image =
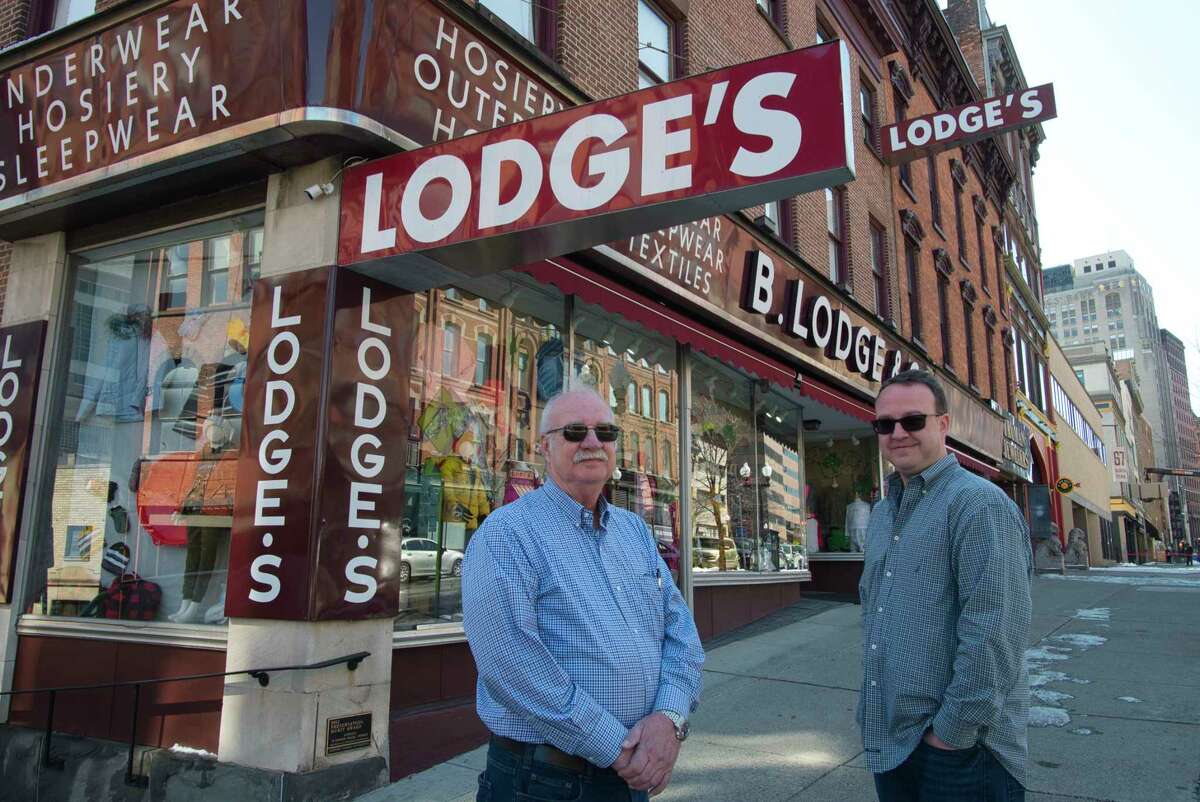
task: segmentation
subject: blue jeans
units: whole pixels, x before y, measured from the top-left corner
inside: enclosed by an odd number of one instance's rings
[[[532,750],[527,750],[523,757],[494,744],[489,745],[486,770],[478,777],[477,802],[648,802],[648,792],[632,790],[618,774],[610,769],[591,768],[579,773],[532,759]]]
[[[1025,790],[1009,773],[988,749],[980,744],[965,750],[940,750],[921,741],[913,752],[901,765],[890,771],[873,775],[880,802],[1024,802]]]

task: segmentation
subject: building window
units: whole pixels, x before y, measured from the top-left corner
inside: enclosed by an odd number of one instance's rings
[[[882,226],[872,219],[870,223],[872,270],[874,285],[876,314],[882,319],[891,320],[891,309],[889,285],[887,270],[886,243],[886,234]]]
[[[782,2],[779,0],[756,0],[758,6],[767,17],[781,29],[783,24],[782,15]]]
[[[636,468],[640,468],[642,463],[642,456],[640,448],[640,440],[638,432],[631,432],[630,439],[631,463]]]
[[[94,527],[90,525],[72,525],[67,527],[64,554],[64,559],[71,560],[85,561],[90,560],[92,544],[95,533]]]
[[[951,367],[951,330],[948,295],[948,281],[944,276],[938,275],[938,298],[940,322],[939,328],[941,337],[942,361],[947,367]]]
[[[860,76],[860,115],[865,143],[873,150],[877,149],[876,114],[876,91],[866,78]]]
[[[845,241],[844,201],[845,189],[841,187],[825,188],[827,224],[829,278],[835,285],[842,285],[847,279]]]
[[[907,291],[910,315],[911,336],[915,339],[920,340],[922,335],[919,293],[919,248],[916,242],[906,236],[905,241],[905,252]]]
[[[648,418],[653,417],[652,391],[649,385],[643,385],[641,389],[641,409],[642,415]]]
[[[187,291],[191,244],[182,244],[167,248],[151,257],[156,261],[159,272],[159,295],[158,312],[174,309],[181,309],[187,305]]]
[[[529,369],[529,351],[523,349],[519,351],[517,359],[517,383],[518,389],[523,390],[527,392],[531,389],[529,385],[530,374]]]
[[[893,93],[896,117],[896,124],[899,125],[905,120],[907,112],[907,102],[902,92],[898,89],[894,89]],[[899,179],[902,185],[912,193],[911,162],[906,161],[899,165],[898,172]]]
[[[673,77],[672,62],[672,25],[668,17],[654,5],[644,0],[638,0],[638,71],[639,89],[668,81]]]
[[[763,218],[768,228],[777,235],[781,235],[782,231],[782,218],[781,201],[770,201],[764,204]]]
[[[658,420],[661,422],[669,422],[669,393],[664,389],[658,390]]]
[[[994,332],[989,326],[985,332],[985,339],[987,362],[988,392],[990,397],[994,399],[997,397],[993,365],[994,357]]]
[[[816,26],[816,33],[815,38],[817,45],[831,41],[837,38],[831,27],[827,25],[824,21],[818,18]]]
[[[937,165],[935,156],[931,155],[927,157],[928,178],[930,198],[930,205],[931,219],[934,225],[941,228],[941,215],[940,198],[938,188],[938,184]]]
[[[662,467],[663,475],[669,478],[672,472],[672,462],[671,443],[668,441],[664,443],[662,450]]]
[[[450,377],[457,373],[457,354],[458,344],[461,338],[461,326],[451,323],[446,323],[443,329],[442,374]]]
[[[491,367],[493,348],[493,338],[487,334],[477,334],[476,362],[474,384],[478,386],[485,386],[491,375]]]
[[[980,273],[981,287],[986,291],[989,285],[988,272],[988,268],[986,260],[986,252],[984,242],[984,219],[976,215],[975,219],[976,225],[976,235],[980,266]]]
[[[1119,315],[1122,309],[1121,296],[1117,293],[1109,293],[1105,298],[1106,315]]]
[[[627,384],[626,396],[627,412],[631,414],[637,414],[637,385],[633,381]]]
[[[957,182],[952,180],[954,195],[954,210],[957,236],[958,254],[961,260],[967,261],[966,238],[966,234],[963,219],[963,189]]]
[[[227,304],[229,298],[230,274],[233,261],[233,247],[231,235],[206,241],[203,280],[203,301],[205,305]]]
[[[967,355],[967,382],[973,388],[978,388],[975,361],[976,357],[975,350],[973,309],[971,305],[964,301],[963,306],[963,316]]]
[[[535,34],[535,9],[538,4],[529,2],[525,0],[479,0],[479,5],[486,9],[502,21],[518,34],[530,42],[536,43]]]

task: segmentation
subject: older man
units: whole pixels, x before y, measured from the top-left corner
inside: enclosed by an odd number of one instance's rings
[[[642,800],[666,787],[700,691],[703,653],[691,614],[675,586],[645,523],[636,515],[608,504],[601,494],[615,467],[615,442],[620,435],[607,402],[590,389],[563,392],[549,402],[542,417],[540,444],[549,477],[543,486],[489,515],[468,546],[463,578],[464,628],[478,669],[477,712],[492,733],[487,768],[480,776],[478,800],[567,799],[594,802]]]
[[[1028,529],[1021,513],[999,487],[963,469],[945,445],[950,422],[944,390],[932,373],[911,369],[885,382],[876,400],[874,424],[882,454],[897,470],[889,478],[887,497],[875,507],[869,521],[864,571],[860,584],[864,640],[864,676],[858,712],[866,756],[881,802],[1014,802],[1024,799],[1029,693],[1023,655],[1029,636],[1031,558]]]

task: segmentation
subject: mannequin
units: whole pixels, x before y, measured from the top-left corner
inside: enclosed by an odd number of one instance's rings
[[[865,551],[865,546],[867,526],[871,511],[871,504],[863,499],[864,492],[861,487],[855,487],[853,500],[849,503],[846,509],[845,525],[850,541],[852,551],[861,553]]]

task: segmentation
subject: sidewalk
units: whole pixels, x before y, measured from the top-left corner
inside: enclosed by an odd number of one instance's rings
[[[1153,575],[1108,570],[1101,575],[1042,576],[1035,580],[1032,643],[1026,657],[1037,697],[1031,715],[1029,801],[1195,802],[1200,795],[1200,575],[1165,568]],[[706,644],[705,689],[670,787],[655,800],[811,800],[815,802],[862,802],[875,799],[871,774],[863,767],[861,744],[854,718],[861,669],[859,606],[808,598],[764,620]],[[361,802],[469,802],[485,758],[482,747],[361,798]]]

